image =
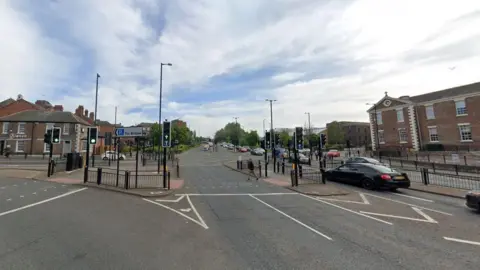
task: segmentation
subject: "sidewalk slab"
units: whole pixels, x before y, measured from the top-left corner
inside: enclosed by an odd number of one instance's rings
[[[409,189],[422,192],[451,197],[464,199],[467,192],[467,190],[445,187],[430,185],[424,185],[419,183],[413,182],[411,182],[411,185]]]

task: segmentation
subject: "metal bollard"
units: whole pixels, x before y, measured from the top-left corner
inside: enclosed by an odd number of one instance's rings
[[[240,161],[240,170],[243,170],[243,161]]]
[[[88,167],[85,167],[84,170],[84,183],[87,183],[88,181]]]
[[[299,165],[298,167],[299,171],[299,178],[303,178],[303,170],[301,169],[303,169],[302,166],[303,165]]]
[[[324,174],[325,174],[325,170],[324,169],[320,169],[322,179],[322,183],[325,184],[326,184],[326,178]]]
[[[277,165],[276,168],[277,166],[277,171],[275,172],[279,173],[280,171],[280,163],[281,162],[277,161]]]
[[[27,155],[29,154],[25,153],[24,156],[25,159],[27,159]]]
[[[259,171],[259,179],[262,175],[262,169],[261,162],[259,159],[258,163]]]
[[[294,170],[290,170],[291,185],[293,187],[295,186],[295,182],[294,177],[295,179],[295,174]]]
[[[100,185],[101,184],[102,172],[102,168],[98,168],[97,171],[97,185]]]
[[[129,189],[129,183],[130,173],[129,171],[125,171],[125,179],[124,186],[125,184],[124,188],[126,189]]]
[[[240,169],[240,161],[237,160],[237,169]]]
[[[168,171],[167,174],[167,185],[169,191],[170,189],[170,177],[171,179],[170,171]]]
[[[179,168],[179,164],[177,162],[176,167],[176,173],[178,179],[180,176]]]
[[[282,161],[282,173],[284,176],[285,172],[285,161]]]

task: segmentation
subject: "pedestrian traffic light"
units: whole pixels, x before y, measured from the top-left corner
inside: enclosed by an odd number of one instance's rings
[[[96,144],[98,139],[98,131],[97,127],[91,127],[88,129],[89,135],[89,143],[92,144]]]
[[[52,129],[48,129],[47,131],[48,132],[44,134],[44,143],[49,144],[51,143],[52,137]]]
[[[326,143],[326,136],[325,134],[321,134],[320,137],[320,143],[321,143],[320,147],[325,147]]]
[[[52,143],[55,144],[59,144],[60,142],[60,136],[61,128],[57,127],[56,126],[53,130],[52,137]]]
[[[274,138],[274,145],[276,146],[280,144],[280,135],[279,133],[275,133]]]
[[[297,149],[303,149],[303,128],[301,127],[296,127],[295,131],[296,139],[296,145]]]
[[[271,147],[271,133],[267,131],[266,133],[265,131],[265,136],[266,146],[265,144],[266,148],[264,149],[270,149]]]
[[[351,148],[350,140],[347,140],[346,143],[347,148]]]
[[[171,147],[171,123],[167,121],[164,121],[163,124],[162,144],[162,146],[166,148],[167,147]]]

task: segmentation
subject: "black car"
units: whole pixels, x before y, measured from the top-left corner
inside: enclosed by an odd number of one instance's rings
[[[474,191],[469,191],[466,195],[466,206],[472,209],[476,210],[480,212],[480,190],[472,190]]]
[[[381,165],[366,163],[348,163],[350,164],[345,164],[333,169],[325,171],[326,180],[335,181],[359,185],[366,189],[380,189],[387,188],[385,189],[395,190],[398,188],[410,188],[410,181],[407,174],[399,172],[394,169]]]

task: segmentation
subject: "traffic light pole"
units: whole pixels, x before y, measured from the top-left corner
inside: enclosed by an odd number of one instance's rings
[[[88,175],[89,165],[90,147],[90,131],[87,131],[87,137],[86,154],[86,160],[84,172],[84,183],[88,182]]]
[[[295,181],[294,185],[297,186],[298,186],[298,164],[299,166],[298,161],[297,144],[297,140],[296,131],[294,134],[294,143],[293,147],[294,155],[294,163],[295,169],[294,167],[295,173]]]
[[[167,169],[166,167],[167,151],[166,147],[163,147],[163,187],[166,188],[167,186]]]
[[[52,169],[53,150],[53,144],[50,140],[49,145],[49,156],[48,169],[47,176],[49,177],[53,174]]]

